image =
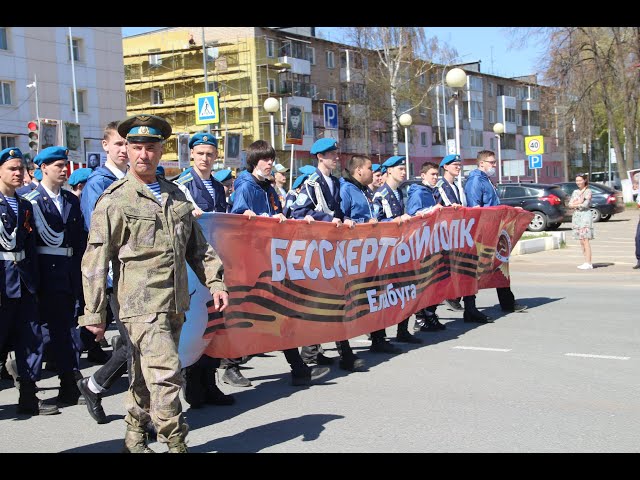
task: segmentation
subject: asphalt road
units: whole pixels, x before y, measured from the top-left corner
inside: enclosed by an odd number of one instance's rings
[[[334,367],[323,383],[307,388],[289,386],[289,368],[281,352],[251,359],[243,373],[253,381],[253,387],[241,389],[222,385],[223,392],[235,394],[236,405],[189,410],[184,402],[190,430],[188,441],[191,452],[640,452],[640,324],[637,320],[640,270],[634,270],[634,238],[639,212],[634,209],[613,217],[609,222],[596,224],[596,239],[592,242],[594,270],[581,271],[575,267],[584,262],[578,243],[570,237],[569,223],[560,227],[568,232],[567,248],[511,258],[512,288],[519,302],[530,307],[523,313],[502,314],[494,289],[479,292],[476,304],[496,319],[491,325],[464,324],[461,313],[448,311],[443,305],[437,309],[446,328],[445,332],[419,334],[425,344],[403,347],[407,353],[392,357],[367,352],[369,343],[364,336],[351,341],[370,367],[367,372],[347,373]],[[0,395],[0,452],[118,452],[125,430],[123,400],[127,377],[119,380],[102,402],[111,422],[97,426],[82,406],[64,408],[61,415],[29,418],[16,415],[17,392],[8,381],[2,381]],[[49,376],[40,382],[42,399],[56,396],[57,378]],[[85,375],[98,368],[83,362]],[[152,449],[165,452],[165,446],[153,442]],[[327,344],[328,355],[336,355],[333,344]]]

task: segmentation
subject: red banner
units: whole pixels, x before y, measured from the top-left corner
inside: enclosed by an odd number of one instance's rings
[[[225,267],[225,282],[229,290],[230,304],[222,316],[207,305],[206,327],[200,339],[208,356],[228,358],[350,338],[396,324],[420,309],[447,299],[474,294],[480,289],[509,286],[509,254],[532,219],[532,213],[506,206],[481,208],[444,208],[424,218],[416,217],[400,226],[394,223],[358,224],[353,230],[324,222],[309,223],[292,220],[279,224],[277,219],[226,214],[206,214],[200,220],[207,237],[219,254]],[[197,322],[198,309],[194,309],[195,295],[186,325]]]

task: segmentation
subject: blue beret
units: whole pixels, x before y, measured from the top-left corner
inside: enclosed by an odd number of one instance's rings
[[[90,168],[81,168],[73,171],[70,176],[68,181],[69,185],[74,186],[87,181],[89,176],[94,170]]]
[[[404,164],[406,157],[404,156],[400,156],[396,155],[389,158],[384,162],[383,162],[382,166],[387,168],[399,166]]]
[[[381,169],[381,165],[377,163],[376,163],[372,165],[372,170],[374,173]]]
[[[36,168],[34,171],[33,177],[37,180],[40,181],[42,181],[43,176],[42,171],[40,168]]]
[[[311,175],[311,174],[315,173],[316,169],[317,168],[311,165],[303,165],[305,166],[301,166],[298,170],[301,174]]]
[[[323,138],[316,141],[312,146],[310,152],[313,155],[320,153],[323,153],[329,151],[338,149],[336,140],[329,138]]]
[[[201,145],[211,145],[217,148],[218,144],[217,140],[215,136],[209,133],[205,132],[201,132],[193,135],[190,139],[189,144],[189,148],[193,148],[194,146]]]
[[[215,180],[219,181],[221,183],[226,181],[232,178],[232,171],[229,169],[221,169],[223,170],[218,170],[214,175]]]
[[[23,155],[21,151],[17,148],[13,147],[10,147],[5,149],[0,152],[0,164],[4,163],[7,160],[15,158],[22,159],[23,159]]]
[[[117,129],[118,133],[129,142],[153,142],[165,140],[171,136],[172,130],[170,124],[164,119],[155,115],[141,114],[127,118],[119,123]]]
[[[304,174],[297,177],[292,186],[292,190],[293,188],[294,190],[302,185],[305,180],[309,177],[309,174]]]
[[[165,170],[163,166],[159,165],[158,165],[155,172],[156,175],[160,175],[164,176],[165,174]]]
[[[41,150],[38,154],[34,159],[34,163],[39,166],[57,161],[58,160],[68,160],[68,149],[63,146],[52,146]]]
[[[455,154],[451,154],[444,157],[438,166],[442,167],[446,165],[455,161],[461,161],[460,155]]]

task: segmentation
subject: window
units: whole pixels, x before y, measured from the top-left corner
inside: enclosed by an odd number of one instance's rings
[[[476,120],[482,120],[483,118],[483,102],[471,101],[471,107],[470,118]]]
[[[310,84],[310,90],[309,88],[310,97],[313,99],[315,99],[318,93],[317,90],[317,86],[314,84]]]
[[[272,58],[276,57],[275,56],[275,41],[272,39],[266,39],[266,51],[267,57]]]
[[[496,112],[493,110],[489,110],[489,123],[494,124],[492,123],[496,123]]]
[[[0,27],[0,50],[8,50],[7,32],[7,28],[5,27]]]
[[[419,84],[421,85],[425,85],[426,83],[426,77],[425,73],[421,73],[418,78]]]
[[[528,111],[525,113],[523,113],[522,118],[522,125],[525,126],[539,126],[539,111]]]
[[[152,49],[148,50],[149,56],[149,66],[152,67],[157,67],[161,65],[162,63],[162,59],[161,59],[159,54],[155,53],[156,52],[160,52],[160,51],[159,47],[158,49]]]
[[[490,139],[490,142],[489,149],[493,151],[496,151],[496,142],[497,144],[495,137],[492,136]]]
[[[327,51],[326,54],[326,58],[327,68],[331,68],[331,69],[335,68],[335,56],[333,51]]]
[[[86,111],[85,107],[86,101],[86,91],[82,90],[77,90],[77,95],[78,113],[85,113]],[[72,111],[76,112],[75,111],[75,107],[74,94],[73,90],[71,90],[71,103]]]
[[[279,56],[291,56],[291,42],[287,40],[286,40],[282,42],[280,49]]]
[[[516,122],[517,126],[522,126],[522,115],[520,114],[516,114]]]
[[[11,88],[11,83],[3,81],[0,84],[0,105],[12,105]]]
[[[3,135],[1,136],[0,137],[0,149],[3,149],[12,147],[16,147],[16,137],[14,136],[9,136]]]
[[[553,169],[554,173],[553,177],[559,177],[559,167],[558,165],[554,165]]]
[[[315,49],[316,48],[307,46],[306,48],[307,56],[307,60],[311,63],[309,64],[314,65],[316,64],[315,53]]]
[[[516,138],[515,134],[508,134],[504,133],[502,138],[501,147],[506,150],[516,150],[516,143],[515,138]]]
[[[504,198],[516,198],[521,197],[528,196],[528,192],[526,187],[520,186],[503,186],[504,190]]]
[[[210,82],[207,82],[207,84],[208,92],[212,92],[219,91],[219,86],[218,82],[214,81]]]
[[[161,105],[164,103],[162,91],[159,89],[153,88],[151,91],[151,104],[154,105]]]
[[[482,79],[481,77],[473,76],[469,76],[469,82],[470,90],[481,91],[483,90]]]
[[[209,62],[215,61],[219,56],[219,51],[217,47],[207,47],[206,50],[206,61]]]
[[[545,168],[545,174],[547,177],[550,176],[550,169],[549,165],[546,165]]]
[[[497,84],[497,88],[496,93],[497,96],[503,96],[504,94],[504,85],[500,84]]]
[[[488,95],[489,97],[493,97],[494,95],[494,84],[491,82],[489,82],[488,85]]]
[[[77,62],[81,61],[81,43],[82,45],[81,39],[72,39],[71,42],[71,48],[73,52],[73,59],[76,63]],[[69,51],[68,56],[69,62],[71,59],[71,55]],[[67,42],[67,46],[68,48],[68,44]]]
[[[483,147],[483,132],[479,130],[471,130],[470,133],[470,138],[471,146],[474,147]]]
[[[420,106],[419,109],[419,115],[425,117],[427,116],[427,108],[424,106]]]
[[[428,146],[427,141],[427,132],[422,131],[420,135],[421,141],[421,146]]]
[[[505,122],[509,122],[514,123],[516,120],[516,116],[515,109],[511,109],[507,108],[505,110]]]
[[[336,88],[334,87],[329,87],[327,96],[327,100],[334,101],[338,100],[337,99],[336,92]]]
[[[276,80],[274,79],[269,78],[268,80],[267,78],[267,83],[268,93],[276,93]]]

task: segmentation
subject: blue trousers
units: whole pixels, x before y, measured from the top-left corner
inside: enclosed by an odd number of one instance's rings
[[[79,359],[81,351],[79,332],[76,332],[75,299],[72,294],[59,292],[42,292],[40,296],[40,317],[42,321],[47,321],[50,340],[49,347],[57,364],[58,375],[79,369]]]

